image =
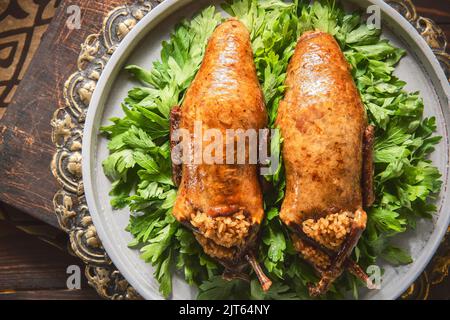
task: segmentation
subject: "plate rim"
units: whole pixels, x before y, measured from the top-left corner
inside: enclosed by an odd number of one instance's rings
[[[132,274],[117,255],[118,251],[112,243],[110,236],[103,226],[94,197],[94,188],[92,182],[92,146],[97,133],[93,131],[96,118],[104,110],[104,103],[109,93],[108,85],[113,82],[115,77],[119,71],[123,61],[129,57],[130,53],[137,44],[151,29],[151,25],[164,14],[169,15],[178,9],[193,2],[195,0],[165,0],[148,13],[125,37],[116,48],[101,74],[89,104],[83,134],[83,143],[87,143],[82,150],[82,171],[85,195],[89,210],[101,241],[107,253],[115,265],[133,287],[144,297],[148,299],[160,299],[159,294],[147,292]],[[382,0],[365,0],[371,3],[380,6],[383,13],[388,15],[400,25],[421,49],[439,82],[448,102],[450,98],[450,87],[444,73],[435,55],[427,43],[412,25],[399,13]],[[431,252],[427,255],[414,261],[415,265],[405,274],[404,284],[397,289],[395,293],[383,299],[397,299],[423,271],[435,253],[448,227],[437,229],[437,225],[427,242],[434,241],[430,248]],[[450,212],[444,217],[447,227],[450,221]],[[448,128],[446,123],[446,132],[448,138]]]

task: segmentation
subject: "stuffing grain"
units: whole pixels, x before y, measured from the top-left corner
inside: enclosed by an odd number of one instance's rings
[[[321,251],[309,245],[302,240],[294,234],[292,234],[292,239],[295,250],[307,261],[314,265],[317,268],[323,270],[327,269],[331,263],[329,256]]]
[[[204,252],[211,257],[223,260],[231,260],[236,257],[235,256],[237,252],[237,247],[227,248],[216,244],[216,243],[209,239],[199,234],[195,233],[194,235],[196,239],[200,244],[203,248]]]
[[[230,216],[221,216],[213,217],[199,211],[191,216],[191,224],[196,228],[207,238],[211,240],[220,246],[228,248],[235,246],[241,246],[244,242],[250,230],[251,224],[248,218],[244,215],[243,211],[239,211]]]
[[[328,215],[317,220],[311,219],[305,220],[303,223],[302,229],[304,233],[325,247],[332,249],[336,249],[341,246],[350,230],[352,218],[352,214],[349,212],[342,212]]]

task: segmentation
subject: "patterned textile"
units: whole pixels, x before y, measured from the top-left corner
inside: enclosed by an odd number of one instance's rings
[[[0,0],[0,119],[4,113],[6,106],[10,103],[14,93],[20,81],[23,77],[36,50],[55,12],[60,0]]]

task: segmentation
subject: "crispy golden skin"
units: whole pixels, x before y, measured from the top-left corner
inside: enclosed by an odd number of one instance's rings
[[[320,295],[327,291],[330,285],[342,272],[344,266],[369,284],[366,275],[349,257],[366,225],[367,217],[362,205],[369,205],[373,202],[372,183],[372,156],[373,128],[368,126],[366,115],[361,99],[351,75],[349,66],[335,39],[329,34],[313,30],[302,35],[298,42],[293,56],[288,66],[285,97],[280,103],[276,123],[284,140],[282,152],[286,171],[286,195],[281,208],[280,217],[284,223],[293,229],[301,237],[293,236],[300,254],[320,271],[321,279],[317,285],[310,287],[310,295]],[[318,262],[328,255],[329,259],[326,268]]]
[[[263,96],[257,77],[250,40],[249,33],[245,26],[237,20],[231,19],[218,26],[209,40],[204,59],[199,71],[187,92],[179,117],[179,127],[188,130],[193,135],[195,121],[201,121],[203,130],[210,128],[219,129],[225,138],[225,129],[260,129],[266,127],[267,119]],[[178,221],[185,222],[191,220],[191,215],[200,212],[206,213],[212,217],[231,215],[241,211],[250,216],[251,224],[259,224],[264,217],[262,194],[258,178],[257,165],[241,164],[243,165],[226,164],[225,140],[223,143],[223,164],[183,164],[180,184],[176,201],[172,212]],[[248,160],[248,147],[246,156]]]
[[[286,82],[287,90],[284,99],[280,104],[276,123],[280,129],[284,140],[283,153],[287,181],[286,194],[280,215],[281,219],[288,225],[301,224],[304,219],[317,218],[332,212],[344,210],[353,212],[362,206],[362,195],[361,186],[363,133],[367,125],[364,109],[358,92],[353,82],[348,65],[337,43],[330,34],[319,32],[311,32],[301,36],[289,65]]]

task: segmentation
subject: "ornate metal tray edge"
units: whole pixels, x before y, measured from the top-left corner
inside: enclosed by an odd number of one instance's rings
[[[163,0],[140,0],[130,5],[126,5],[115,8],[106,15],[99,33],[89,35],[83,43],[77,61],[77,70],[66,81],[63,90],[65,104],[56,110],[51,121],[52,131],[52,141],[56,148],[51,164],[51,171],[61,187],[54,196],[53,201],[56,216],[62,229],[69,234],[71,251],[86,264],[85,273],[89,283],[101,297],[108,299],[140,299],[139,295],[128,283],[112,263],[98,238],[95,227],[92,222],[85,199],[81,169],[81,150],[85,115],[93,92],[102,70],[118,44],[140,19]],[[387,0],[385,1],[403,15],[418,31],[430,46],[450,79],[450,55],[446,53],[447,43],[444,32],[432,20],[419,16],[411,0]],[[429,277],[426,272],[415,282],[421,285],[412,285],[402,298],[427,297],[430,284]],[[440,282],[447,276],[450,257],[440,257],[432,276],[432,284]]]

